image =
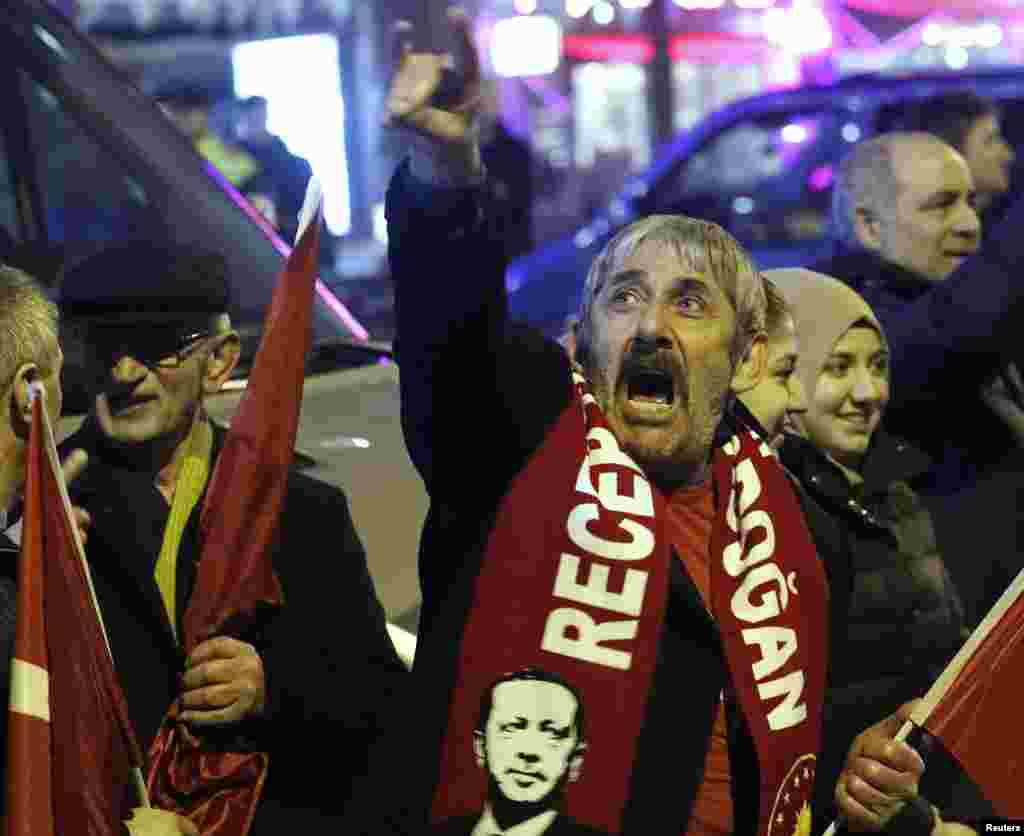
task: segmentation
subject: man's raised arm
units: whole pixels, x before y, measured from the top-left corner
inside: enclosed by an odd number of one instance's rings
[[[409,154],[393,178],[387,197],[389,256],[395,291],[397,334],[395,349],[401,372],[403,427],[410,454],[432,495],[456,491],[454,462],[464,458],[469,442],[486,434],[488,455],[508,459],[508,467],[491,460],[487,474],[512,476],[569,399],[569,364],[557,344],[509,326],[504,282],[505,266],[500,233],[489,216],[487,184],[476,133],[475,117],[479,106],[480,69],[469,20],[460,10],[449,15],[458,43],[457,56],[415,51],[405,42],[387,103],[387,123],[407,135]],[[499,483],[478,488],[501,490]]]

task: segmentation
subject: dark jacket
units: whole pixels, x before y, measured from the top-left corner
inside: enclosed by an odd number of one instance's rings
[[[402,421],[407,446],[432,498],[419,549],[423,601],[413,686],[416,707],[398,741],[391,765],[397,792],[385,825],[378,810],[367,832],[422,833],[428,826],[428,813],[437,783],[451,695],[458,679],[459,640],[472,603],[475,581],[506,491],[571,401],[570,366],[563,347],[531,330],[508,323],[500,232],[489,226],[484,190],[430,190],[416,188],[404,164],[391,182],[387,203],[391,268],[396,284],[397,358],[401,368]],[[685,830],[701,776],[715,713],[727,675],[718,631],[680,560],[672,560],[666,617],[644,725],[638,738],[636,766],[630,777],[631,802],[625,812],[624,834],[677,834]],[[752,744],[741,720],[730,724],[737,834],[750,834],[756,825],[757,766]],[[672,799],[671,815],[655,822],[644,818],[646,811],[664,809],[664,799]]]
[[[278,136],[272,136],[264,141],[238,143],[258,162],[260,169],[242,185],[245,194],[266,194],[274,201],[278,215],[278,220],[286,240],[290,242],[294,237],[308,182],[312,174],[312,168],[306,160],[290,152],[286,144]]]
[[[366,771],[368,750],[386,728],[397,692],[406,685],[407,674],[391,643],[344,494],[337,488],[294,471],[291,475],[272,561],[283,588],[285,607],[257,632],[244,637],[255,645],[263,660],[267,690],[265,716],[219,733],[238,736],[271,752],[268,776],[251,834],[260,836],[304,823],[325,825],[327,816],[340,816],[350,796],[352,780]],[[90,420],[62,446],[66,449],[81,447],[91,454],[89,466],[73,486],[74,499],[93,516],[87,555],[129,712],[144,749],[148,749],[170,704],[179,694],[184,657],[173,636],[152,574],[170,509],[155,487],[152,473],[132,469],[105,446],[95,425]],[[198,525],[201,498],[185,529],[178,560],[177,605],[179,624],[191,593],[200,545]],[[224,432],[215,430],[214,457],[223,445]],[[321,758],[329,758],[333,766],[321,769]]]
[[[932,459],[932,465],[916,486],[929,504],[939,529],[947,565],[963,597],[969,623],[976,625],[1023,565],[1019,556],[1024,545],[1024,520],[1018,500],[1021,491],[1024,455],[1005,426],[979,397],[979,389],[1005,362],[1024,360],[1019,337],[1019,323],[1024,323],[1024,285],[1018,274],[1023,237],[1017,229],[1002,225],[993,234],[993,240],[942,283],[929,282],[868,252],[845,253],[811,268],[845,281],[865,298],[883,326],[892,354],[892,397],[886,412],[886,427],[923,449]],[[979,518],[985,521],[987,548],[984,561],[979,560],[974,535]],[[1024,220],[1023,205],[1010,213],[1010,224]]]
[[[853,488],[841,470],[809,441],[789,436],[781,451],[783,462],[815,500],[838,523],[851,562],[852,588],[847,612],[834,614],[832,633],[829,686],[826,693],[823,750],[818,762],[817,817],[829,816],[833,789],[850,745],[857,734],[893,713],[902,704],[924,694],[966,638],[964,614],[956,591],[943,564],[929,512],[909,484],[927,471],[930,463],[922,452],[878,429],[864,462],[864,483]],[[948,792],[940,787],[932,800],[941,804]]]

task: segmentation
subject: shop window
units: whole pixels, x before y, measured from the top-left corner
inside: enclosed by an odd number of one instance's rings
[[[18,236],[18,222],[17,199],[9,159],[2,136],[0,136],[0,262],[9,259],[13,252]]]

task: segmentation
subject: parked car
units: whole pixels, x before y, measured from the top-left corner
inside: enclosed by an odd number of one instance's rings
[[[16,263],[48,283],[58,285],[61,268],[126,237],[145,234],[185,245],[216,249],[227,259],[233,298],[232,318],[243,335],[243,360],[239,381],[208,404],[214,417],[229,422],[258,342],[264,313],[287,249],[257,212],[206,163],[158,108],[47,0],[4,0],[0,5],[0,188],[0,260]],[[299,460],[311,475],[345,488],[388,616],[414,628],[418,596],[416,562],[419,532],[426,508],[426,495],[405,451],[399,423],[397,368],[390,361],[390,345],[374,342],[335,294],[321,285],[315,299],[314,337],[298,438]],[[65,370],[65,434],[80,423],[90,400],[71,345]],[[315,538],[319,549],[329,539],[330,519]]]
[[[506,275],[513,315],[556,330],[578,306],[580,289],[593,257],[618,229],[640,216],[656,213],[680,213],[715,221],[731,231],[751,252],[761,269],[806,265],[832,252],[829,211],[835,168],[852,143],[874,134],[880,111],[891,117],[894,109],[937,93],[966,88],[1001,103],[1005,134],[1016,148],[1024,147],[1024,67],[993,71],[918,74],[903,76],[858,75],[833,84],[776,91],[738,101],[715,113],[668,145],[649,169],[629,182],[605,207],[575,233],[513,262]]]

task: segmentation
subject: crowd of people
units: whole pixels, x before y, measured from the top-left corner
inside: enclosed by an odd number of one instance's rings
[[[422,604],[416,659],[410,673],[394,651],[344,492],[297,472],[291,476],[271,560],[286,603],[257,633],[210,638],[186,656],[179,640],[203,542],[198,510],[225,437],[202,406],[230,377],[239,359],[223,259],[146,239],[111,247],[66,271],[57,308],[31,276],[0,266],[0,371],[7,407],[0,418],[0,511],[15,513],[25,471],[32,384],[43,384],[52,421],[61,407],[59,318],[79,329],[98,392],[86,423],[61,445],[97,595],[133,725],[145,750],[175,701],[181,722],[209,737],[270,753],[270,769],[251,828],[253,836],[287,831],[512,836],[623,834],[810,836],[836,819],[844,829],[902,836],[963,836],[993,812],[981,788],[926,735],[901,742],[896,730],[1019,569],[1016,497],[1024,435],[1024,397],[1014,337],[1024,293],[1014,276],[1022,206],[984,234],[978,210],[995,204],[1012,160],[992,106],[961,96],[921,106],[903,126],[856,145],[838,173],[834,211],[842,250],[826,264],[761,273],[726,230],[700,219],[663,215],[636,220],[612,237],[590,267],[574,327],[557,342],[508,319],[503,272],[513,230],[499,211],[476,126],[481,74],[467,19],[454,14],[462,85],[449,85],[450,56],[404,49],[387,103],[389,122],[411,138],[386,200],[404,427],[409,453],[431,497],[419,555]],[[14,634],[16,543],[0,531],[0,682],[6,689]],[[167,811],[139,810],[122,824],[134,836],[197,832],[191,821]],[[265,106],[255,101],[245,150],[255,160],[278,153],[265,136]],[[986,554],[972,542],[980,519],[986,527]],[[328,524],[334,533],[328,553],[314,534]],[[451,252],[455,269],[423,270]],[[936,111],[957,125],[943,134]]]

